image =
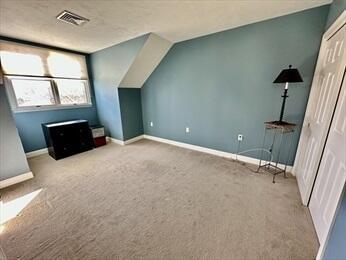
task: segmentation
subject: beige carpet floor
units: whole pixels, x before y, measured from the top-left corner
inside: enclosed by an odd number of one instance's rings
[[[1,247],[9,259],[191,259],[313,259],[317,253],[318,243],[308,209],[301,205],[296,180],[292,176],[286,179],[278,175],[276,184],[272,184],[270,175],[254,173],[245,165],[226,159],[194,151],[146,140],[141,141],[125,146],[112,144],[61,160],[57,161],[44,154],[29,160],[30,166],[35,175],[35,179],[1,190],[3,203],[7,203],[35,191],[42,190],[21,212],[18,216],[5,223],[1,236]]]

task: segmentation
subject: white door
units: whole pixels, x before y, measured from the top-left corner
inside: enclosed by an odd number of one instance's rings
[[[323,150],[331,120],[340,88],[346,61],[345,45],[346,45],[345,37],[346,29],[346,24],[328,39],[324,39],[322,45],[310,95],[306,113],[303,125],[294,168],[303,204],[307,205],[309,200]]]
[[[323,154],[320,167],[318,171],[317,177],[310,201],[309,206],[317,234],[321,244],[325,241],[335,213],[346,179],[346,89],[345,76],[343,82],[343,83],[332,122]]]

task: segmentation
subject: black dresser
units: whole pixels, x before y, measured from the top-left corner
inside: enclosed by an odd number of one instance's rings
[[[42,126],[47,146],[50,157],[51,156],[56,160],[70,156],[74,154],[93,149],[93,140],[90,128],[87,120],[74,120],[72,121],[58,122],[48,123],[42,124]]]

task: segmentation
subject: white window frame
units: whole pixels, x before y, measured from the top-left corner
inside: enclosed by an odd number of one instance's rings
[[[10,106],[11,104],[12,111],[16,113],[21,112],[30,112],[39,111],[54,110],[67,109],[78,108],[91,107],[92,105],[89,80],[85,79],[79,79],[57,78],[46,77],[20,76],[8,76],[4,75],[5,83],[5,87],[8,95]],[[12,79],[32,80],[49,81],[51,85],[54,98],[56,103],[53,105],[23,106],[18,106],[17,100],[14,89],[12,83]],[[56,81],[59,80],[68,80],[73,81],[75,80],[84,82],[85,90],[87,101],[87,103],[81,104],[61,104],[57,86]]]

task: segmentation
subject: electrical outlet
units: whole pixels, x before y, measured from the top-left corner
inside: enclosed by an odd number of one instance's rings
[[[186,127],[186,133],[189,133],[190,132],[190,128],[188,127]]]
[[[153,127],[153,122],[150,122],[150,127]]]
[[[242,141],[243,139],[243,135],[242,134],[238,134],[238,141]]]

